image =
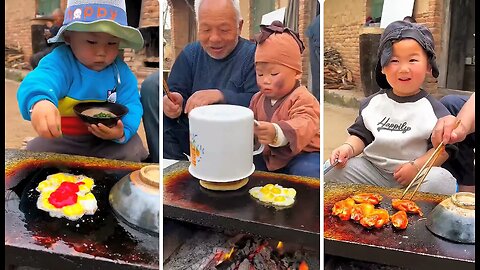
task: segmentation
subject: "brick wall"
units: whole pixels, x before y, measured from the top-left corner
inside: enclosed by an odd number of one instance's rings
[[[148,75],[159,68],[151,68],[145,67],[144,60],[146,59],[146,55],[145,48],[139,51],[135,51],[132,49],[125,49],[123,54],[124,60],[129,67],[136,76],[138,81],[139,86]],[[139,28],[142,28],[156,26],[158,27],[159,25],[160,8],[158,0],[142,0],[142,4],[140,14]]]
[[[28,61],[32,54],[31,31],[31,21],[35,16],[35,0],[25,0],[21,1],[15,0],[5,0],[5,45],[11,46],[16,48],[20,47],[24,54],[25,61]]]
[[[5,0],[5,45],[17,48],[20,47],[24,55],[24,61],[28,62],[32,54],[32,40],[31,25],[38,22],[31,21],[35,18],[35,14],[36,0],[24,0],[20,1],[16,0]],[[143,0],[141,13],[140,16],[140,27],[157,26],[159,25],[159,4],[158,0]],[[144,52],[135,52],[130,49],[126,49],[124,53],[125,60],[137,76],[140,84],[144,78],[142,71],[142,60],[144,57]],[[67,0],[60,0],[60,8],[64,10],[66,7]],[[149,73],[152,70],[148,69]]]
[[[140,17],[139,27],[158,26],[159,24],[159,13],[160,15],[159,6],[159,1],[157,0],[143,0],[142,3],[142,7]]]
[[[361,85],[360,80],[359,47],[359,34],[366,17],[366,5],[365,1],[335,0],[336,1],[328,0],[324,4],[324,45],[335,48],[342,56],[344,66],[352,71],[354,82],[358,88]]]
[[[359,50],[359,34],[367,16],[367,5],[368,1],[332,0],[327,0],[324,4],[324,40],[325,46],[330,46],[338,50],[342,57],[344,65],[352,71],[354,80],[357,88],[361,86],[360,77]],[[441,38],[444,9],[442,0],[416,0],[412,16],[417,20],[417,22],[426,26],[432,31],[435,41],[436,55],[440,55],[441,49]],[[424,86],[426,90],[434,93],[438,90],[437,80],[431,76],[427,76]]]
[[[414,17],[418,23],[424,25],[429,28],[433,35],[435,43],[435,49],[437,57],[437,66],[438,64],[438,58],[441,54],[442,50],[441,41],[442,28],[444,8],[443,5],[443,1],[431,0],[425,0],[415,3],[423,8],[414,8]],[[425,81],[424,88],[428,91],[432,93],[438,93],[438,88],[437,79],[432,76],[428,75]]]
[[[170,9],[171,27],[171,38],[173,53],[173,59],[175,59],[184,47],[188,42],[189,25],[188,15],[191,11],[189,6],[183,1],[169,0]]]
[[[305,45],[305,49],[302,55],[302,76],[301,81],[303,85],[308,86],[308,76],[311,72],[310,71],[310,65],[309,60],[310,51],[308,42],[308,38],[304,35],[307,29],[313,19],[312,13],[312,9],[315,8],[316,2],[309,0],[300,0],[299,13],[299,26],[298,30],[300,38]],[[313,74],[311,76],[319,76],[314,74]]]

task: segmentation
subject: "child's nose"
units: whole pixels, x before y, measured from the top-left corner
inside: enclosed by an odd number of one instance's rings
[[[398,70],[402,73],[409,72],[410,69],[409,64],[410,63],[404,63],[400,65],[400,70]]]
[[[271,80],[269,76],[264,76],[263,81],[264,84],[270,84],[271,82]]]
[[[107,45],[99,45],[97,48],[96,52],[98,56],[102,56],[106,55],[107,47]]]

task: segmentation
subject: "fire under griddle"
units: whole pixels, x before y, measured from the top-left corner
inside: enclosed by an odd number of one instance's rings
[[[159,269],[159,236],[129,225],[121,219],[116,217],[108,202],[108,197],[111,187],[125,175],[146,165],[142,163],[126,162],[67,155],[43,153],[6,149],[5,192],[5,267],[27,266],[46,269]],[[98,210],[93,216],[86,215],[76,221],[71,221],[65,218],[58,218],[50,217],[48,213],[38,209],[35,204],[39,195],[35,189],[39,182],[45,179],[49,175],[59,172],[87,175],[95,180],[95,186],[92,191],[97,200]]]
[[[163,227],[163,270],[229,270],[274,269],[278,270],[299,269],[300,264],[308,265],[309,269],[320,269],[320,251],[313,251],[300,248],[298,244],[292,243],[280,242],[246,234],[237,234],[233,232],[226,232],[190,223],[164,218]]]
[[[255,172],[250,176],[247,185],[236,191],[211,191],[199,186],[199,180],[192,177],[188,171],[189,162],[180,162],[164,169],[163,210],[164,217],[192,223],[212,228],[237,231],[239,233],[247,233],[288,242],[293,242],[314,250],[319,250],[320,240],[320,185],[318,179],[262,172]],[[288,208],[278,210],[272,207],[268,207],[255,200],[248,192],[250,188],[257,186],[263,186],[269,183],[276,184],[296,189],[297,193],[294,204]]]
[[[342,200],[352,195],[365,192],[377,193],[383,196],[383,200],[378,207],[386,209],[391,214],[396,212],[391,205],[392,198],[400,198],[404,189],[386,188],[366,185],[331,183],[326,183],[324,193],[324,241],[326,254],[390,265],[394,265],[416,269],[474,269],[475,259],[475,245],[456,243],[441,238],[431,233],[425,225],[427,216],[436,205],[449,196],[419,192],[418,191],[413,199],[424,213],[424,218],[414,214],[408,216],[408,227],[404,230],[397,230],[390,224],[380,229],[373,229],[369,230],[350,220],[344,221],[333,215],[331,210],[335,202]]]

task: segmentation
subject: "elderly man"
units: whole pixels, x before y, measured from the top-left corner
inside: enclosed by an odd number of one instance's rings
[[[58,32],[60,28],[63,24],[64,16],[64,14],[62,10],[57,8],[53,11],[51,16],[52,20],[51,24],[49,26],[47,23],[47,28],[44,34],[45,39],[47,40],[50,38],[55,36]]]
[[[244,22],[240,16],[239,0],[196,0],[195,7],[198,29],[198,41],[187,45],[180,54],[173,65],[167,82],[172,93],[169,97],[163,96],[163,110],[164,114],[163,125],[163,148],[164,158],[182,160],[187,159],[183,153],[189,154],[189,140],[188,113],[195,107],[213,104],[230,104],[248,107],[251,98],[258,90],[255,74],[254,64],[255,44],[239,36]]]
[[[52,13],[50,17],[52,21],[47,23],[44,32],[44,37],[46,41],[50,38],[55,36],[59,30],[63,23],[64,18],[64,14],[61,9],[57,8]],[[32,67],[32,69],[36,68],[39,62],[43,57],[51,52],[55,47],[59,46],[60,43],[47,43],[47,47],[39,52],[35,53],[30,59],[30,64]]]

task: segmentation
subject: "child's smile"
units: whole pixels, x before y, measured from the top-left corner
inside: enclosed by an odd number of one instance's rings
[[[419,92],[427,73],[429,73],[431,69],[429,65],[427,56],[423,48],[413,39],[404,39],[394,43],[392,57],[388,63],[382,69],[382,73],[386,75],[387,80],[392,87],[395,94],[399,96],[410,96]]]

